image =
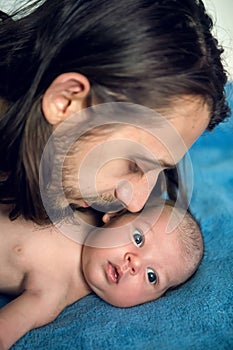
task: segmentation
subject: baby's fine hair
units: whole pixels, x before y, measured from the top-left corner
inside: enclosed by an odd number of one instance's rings
[[[204,252],[204,243],[201,228],[199,224],[192,215],[189,210],[184,210],[181,208],[174,207],[170,203],[165,206],[164,211],[169,210],[169,215],[172,211],[174,216],[178,219],[179,223],[175,229],[178,233],[178,236],[181,250],[184,261],[184,270],[188,276],[186,279],[190,277],[195,273],[199,266],[202,260]],[[181,281],[177,284],[179,284],[185,281]]]
[[[185,267],[191,276],[197,269],[200,264],[203,257],[204,250],[204,246],[203,237],[200,226],[197,222],[192,216],[189,212],[186,212],[182,221],[178,227],[179,234],[182,239],[182,249],[186,263]]]

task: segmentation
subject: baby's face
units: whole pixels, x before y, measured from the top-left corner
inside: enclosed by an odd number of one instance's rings
[[[135,220],[136,215],[130,213],[116,219],[97,233],[93,232],[89,238],[89,242],[92,246],[85,245],[83,248],[82,262],[84,275],[87,282],[93,291],[103,299],[111,304],[121,307],[128,307],[159,298],[168,288],[176,284],[183,282],[186,278],[184,274],[184,261],[182,257],[177,230],[175,230],[170,233],[166,233],[166,227],[170,216],[164,213],[152,227],[148,214],[141,217],[140,220]],[[121,242],[125,239],[126,244],[116,246],[116,237],[121,237]],[[149,211],[150,218],[154,215],[155,209]]]

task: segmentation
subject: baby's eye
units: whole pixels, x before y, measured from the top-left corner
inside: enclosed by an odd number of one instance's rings
[[[156,274],[151,268],[147,268],[147,273],[148,279],[151,284],[155,284],[157,282],[157,278]]]
[[[144,241],[144,236],[141,232],[136,229],[135,231],[134,229],[133,235],[133,239],[135,244],[139,247],[141,247],[143,245]]]

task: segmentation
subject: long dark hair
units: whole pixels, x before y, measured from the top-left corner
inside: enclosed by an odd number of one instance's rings
[[[38,177],[41,154],[51,131],[50,125],[46,123],[41,111],[41,99],[45,91],[56,76],[65,72],[78,72],[86,76],[90,81],[92,93],[99,102],[116,101],[130,101],[158,109],[168,106],[174,96],[189,94],[201,95],[211,108],[211,118],[208,129],[211,129],[228,115],[229,111],[225,98],[224,88],[227,78],[221,62],[222,48],[218,46],[217,40],[211,34],[213,24],[206,12],[202,1],[198,0],[49,0],[33,2],[20,13],[9,16],[0,13],[0,95],[8,107],[0,121],[0,201],[15,203],[11,218],[21,214],[26,218],[42,223],[46,221],[47,215],[43,207],[39,191]]]

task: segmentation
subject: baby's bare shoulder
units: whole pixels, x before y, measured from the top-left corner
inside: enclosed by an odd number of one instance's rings
[[[65,294],[67,304],[80,298],[89,292],[85,285],[81,271],[81,257],[82,245],[75,242],[67,237],[57,228],[51,225],[43,226],[39,226],[32,222],[19,218],[11,222],[8,217],[2,211],[0,214],[0,266],[4,266],[4,270],[0,268],[0,291],[5,287],[5,291],[19,292],[23,290],[29,290],[35,292],[42,292],[46,294],[50,291],[54,290],[62,299]]]
[[[0,210],[0,266],[4,266],[4,270],[0,268],[0,290],[16,292],[21,290],[25,285],[29,283],[34,286],[39,285],[44,281],[46,286],[54,283],[58,280],[66,285],[65,278],[69,279],[73,269],[72,260],[76,259],[76,255],[81,254],[80,247],[74,247],[71,241],[60,233],[51,225],[41,227],[32,222],[19,218],[12,222],[4,212]]]

